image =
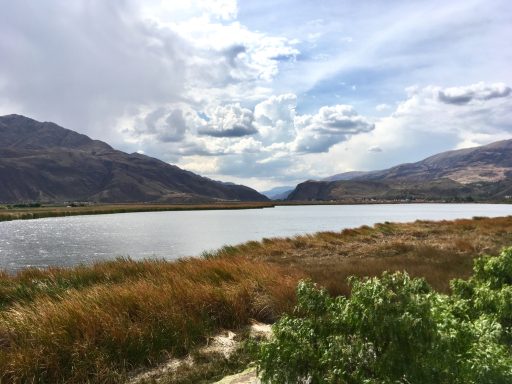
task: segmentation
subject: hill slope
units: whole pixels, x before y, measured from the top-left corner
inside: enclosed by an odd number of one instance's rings
[[[399,165],[386,170],[380,171],[370,172],[357,179],[388,180],[412,179],[421,180],[434,180],[444,177],[463,184],[468,184],[478,182],[493,182],[502,180],[512,177],[512,140],[506,140],[479,147],[444,152],[427,158],[421,161],[415,163]]]
[[[252,189],[244,186],[218,182],[195,174],[151,157],[135,153],[129,154],[114,149],[105,143],[48,122],[39,122],[20,115],[9,115],[0,117],[0,202],[8,203],[27,201],[63,202],[71,201],[120,202],[204,202],[221,200],[226,201],[267,201],[266,197]]]
[[[385,170],[359,173],[355,172],[337,175],[322,181],[309,181],[299,184],[289,196],[287,200],[344,200],[353,201],[371,199],[389,200],[402,199],[449,200],[501,200],[508,196],[512,195],[512,140],[506,140],[479,147],[445,152],[430,157],[416,163],[402,164]]]

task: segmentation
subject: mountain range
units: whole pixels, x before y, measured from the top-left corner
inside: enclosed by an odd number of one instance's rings
[[[115,202],[164,202],[169,203],[231,201],[268,201],[267,197],[248,187],[211,180],[154,158],[136,153],[129,154],[115,149],[105,143],[49,122],[41,122],[19,115],[0,116],[0,202],[7,203],[32,202],[54,202],[85,201],[106,203]]]
[[[293,201],[317,200],[358,201],[365,200],[456,200],[466,200],[491,201],[509,199],[512,194],[512,140],[505,140],[478,147],[444,152],[415,163],[403,164],[384,170],[365,172],[349,172],[336,175],[320,181],[307,181],[299,184],[289,195],[287,199]]]
[[[278,187],[261,194],[246,186],[212,180],[143,154],[122,152],[105,143],[49,122],[41,122],[19,115],[0,116],[0,203],[37,202],[60,202],[81,201],[111,203],[148,202],[175,203],[229,201],[265,201],[269,199],[296,201],[344,201],[348,202],[401,200],[488,201],[512,199],[512,140],[506,140],[479,147],[444,152],[414,163],[401,164],[388,169],[368,172],[356,171],[342,173],[320,180],[309,180],[292,187]]]

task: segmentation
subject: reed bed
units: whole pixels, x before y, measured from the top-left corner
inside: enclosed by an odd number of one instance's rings
[[[76,383],[80,382],[111,383],[122,382],[132,369],[153,365],[168,356],[181,356],[191,351],[196,345],[204,343],[209,335],[222,328],[237,329],[253,318],[260,321],[272,321],[293,306],[295,285],[302,276],[267,263],[238,258],[217,258],[209,260],[193,259],[175,262],[119,260],[71,270],[26,271],[15,277],[1,276],[0,283],[4,289],[2,296],[8,296],[0,313],[0,382]]]
[[[300,270],[314,281],[325,287],[333,294],[349,294],[347,280],[349,276],[379,276],[385,271],[407,271],[412,277],[424,277],[437,291],[449,292],[449,281],[455,278],[466,278],[470,276],[474,258],[486,254],[498,254],[502,247],[512,245],[512,216],[508,217],[490,218],[480,217],[450,221],[418,221],[411,223],[386,223],[335,232],[325,232],[288,238],[264,239],[260,242],[252,241],[236,246],[228,246],[216,251],[204,253],[204,257],[235,257],[242,256]]]

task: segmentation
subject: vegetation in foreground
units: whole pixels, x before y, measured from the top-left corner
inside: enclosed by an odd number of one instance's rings
[[[176,262],[154,261],[135,262],[128,260],[121,260],[73,269],[27,270],[14,277],[2,276],[0,280],[0,296],[3,300],[0,315],[0,382],[77,383],[81,382],[109,383],[122,382],[133,368],[152,365],[169,356],[181,356],[193,350],[196,345],[205,343],[208,336],[220,329],[237,329],[251,319],[272,322],[294,305],[294,289],[300,276],[287,272],[275,265],[239,258],[217,258],[209,260],[188,260]]]
[[[0,206],[0,221],[25,220],[52,217],[59,217],[83,215],[110,214],[119,213],[142,212],[175,211],[198,210],[217,210],[269,208],[275,205],[269,202],[220,202],[218,203],[192,204],[134,204],[88,205],[77,205],[73,204],[68,206],[41,206],[41,204],[20,204],[12,206]]]
[[[474,274],[469,280],[452,280],[452,295],[438,294],[421,278],[412,279],[405,273],[383,274],[382,278],[351,279],[352,292],[349,298],[342,296],[334,298],[311,283],[301,282],[297,289],[298,305],[294,315],[281,318],[274,326],[274,339],[262,346],[259,360],[263,383],[290,383],[307,382],[312,384],[391,383],[512,383],[512,248],[507,248],[497,257],[480,258],[475,263]]]
[[[484,254],[496,254],[503,245],[512,244],[512,217],[434,222],[418,222],[406,224],[387,223],[336,232],[327,232],[291,238],[267,239],[206,253],[204,258],[176,262],[119,260],[69,269],[25,270],[14,276],[0,273],[0,382],[118,383],[124,381],[130,371],[155,364],[168,358],[194,353],[196,346],[203,345],[208,337],[222,329],[238,329],[252,318],[262,321],[273,321],[285,313],[290,313],[295,303],[295,288],[299,280],[308,277],[334,295],[351,293],[346,281],[349,276],[380,276],[383,271],[407,271],[411,277],[425,277],[437,292],[450,292],[449,281],[455,278],[469,278],[474,257]],[[235,367],[231,362],[205,364],[209,367],[183,373],[181,380],[206,380],[210,371],[214,375]],[[170,376],[165,382],[174,383],[181,382]]]

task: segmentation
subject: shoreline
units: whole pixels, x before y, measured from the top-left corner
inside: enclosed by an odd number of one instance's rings
[[[506,205],[512,203],[505,201],[478,201],[470,202],[460,201],[456,202],[443,200],[437,201],[428,200],[398,201],[374,200],[372,201],[288,201],[250,202],[230,202],[208,203],[155,204],[151,203],[130,203],[96,204],[77,206],[52,205],[37,207],[27,207],[9,208],[5,205],[0,205],[0,222],[19,220],[30,220],[44,218],[90,215],[148,212],[185,211],[208,210],[235,210],[254,209],[273,208],[281,206],[306,206],[357,205],[395,205],[399,204],[403,205],[410,204],[458,204],[462,205],[469,204],[502,204]]]
[[[51,206],[20,208],[9,208],[0,210],[0,221],[29,220],[42,218],[74,216],[127,213],[146,212],[183,211],[208,210],[231,210],[254,209],[272,208],[276,206],[271,202],[224,202],[222,203],[198,204],[119,204],[91,205],[72,207],[74,206]]]

